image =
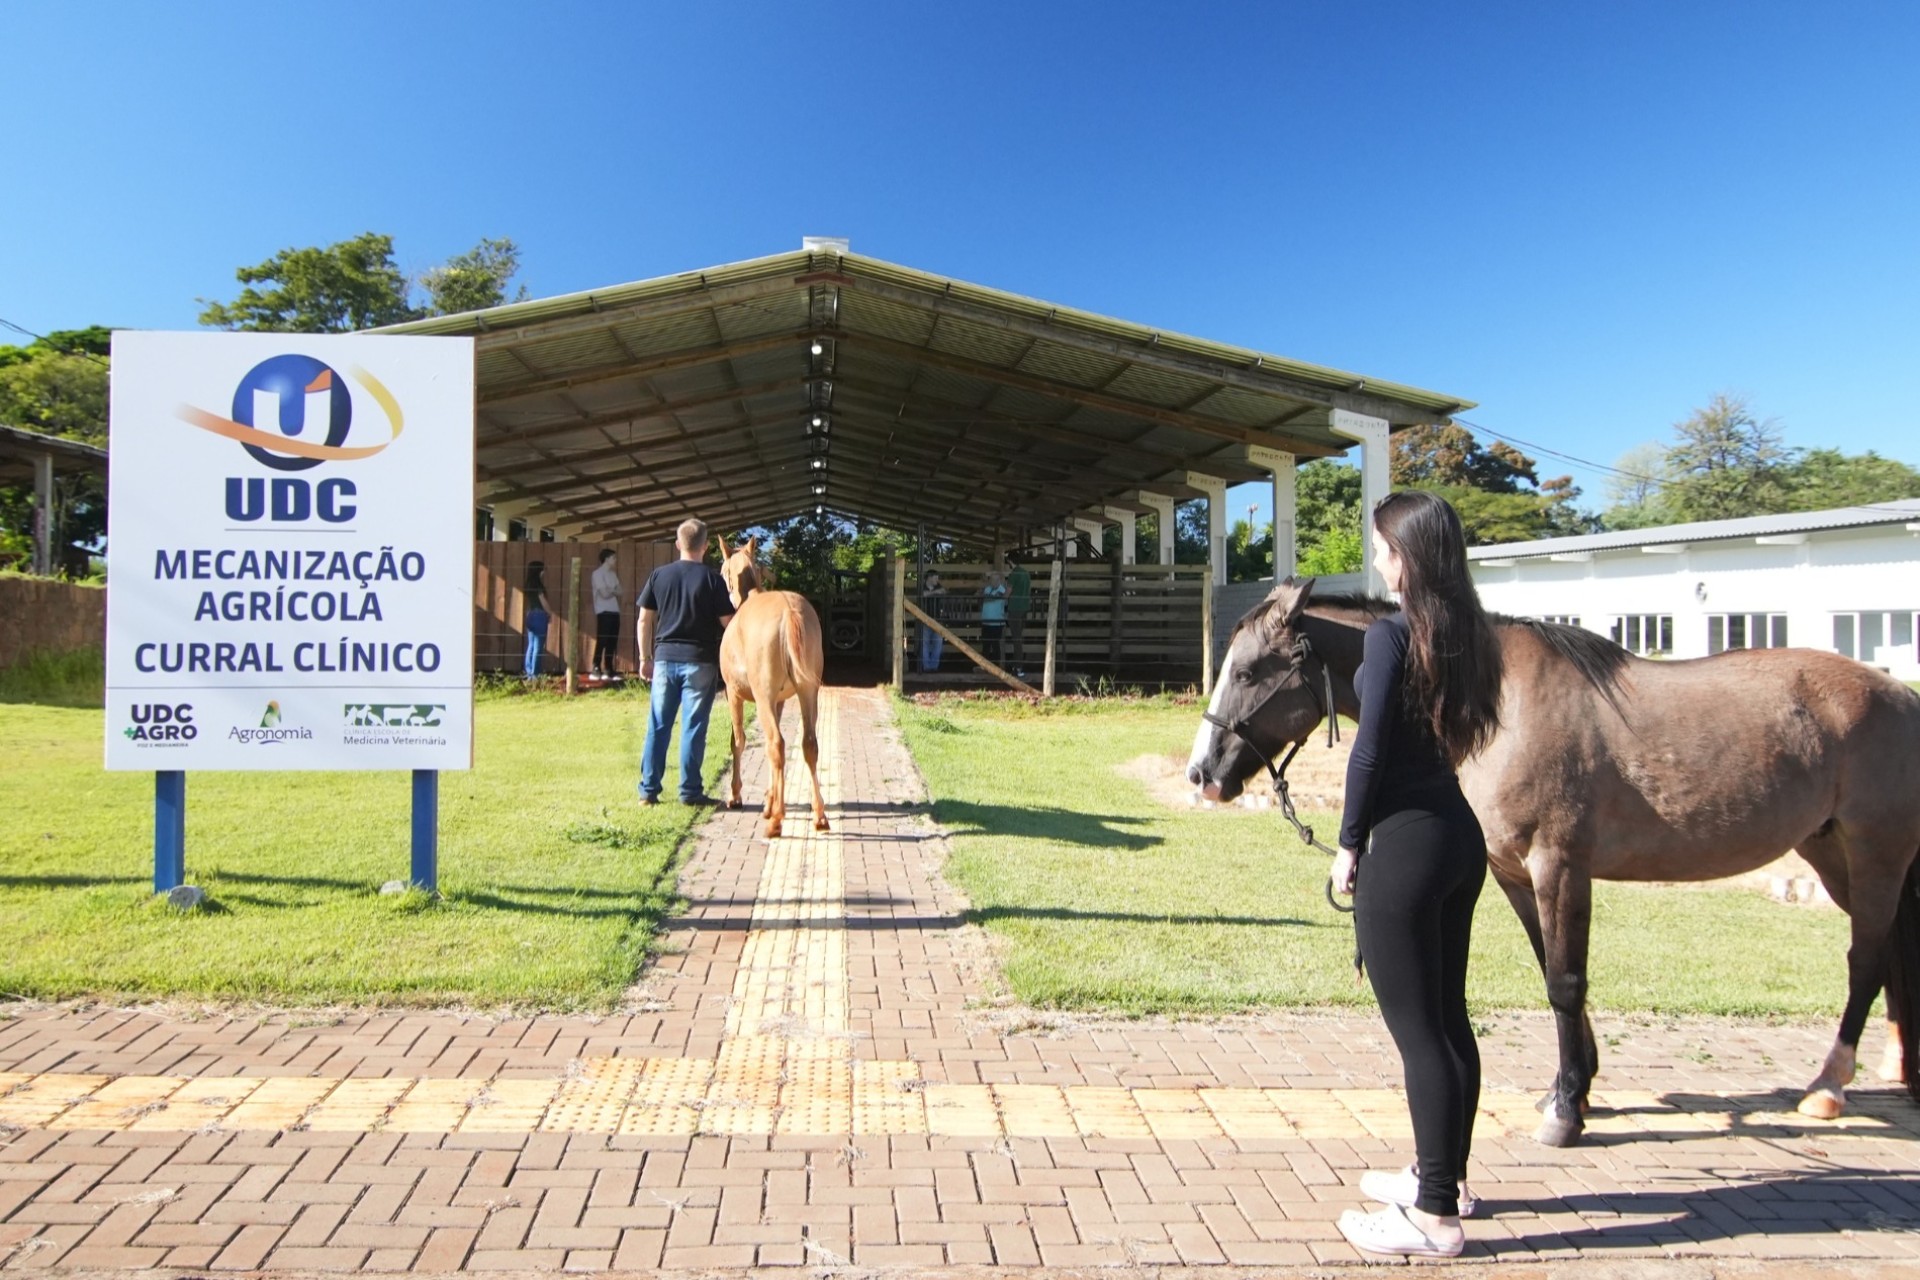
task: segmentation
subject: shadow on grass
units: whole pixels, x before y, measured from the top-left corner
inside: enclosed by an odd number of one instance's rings
[[[1139,924],[1208,925],[1289,928],[1332,928],[1335,922],[1286,917],[1236,916],[1232,915],[1188,915],[1071,909],[1062,907],[1023,906],[974,908],[964,914],[969,922],[984,924],[999,920],[1025,920],[1032,919]]]
[[[1139,850],[1165,843],[1162,836],[1136,833],[1125,828],[1152,825],[1152,819],[1075,811],[1053,807],[1024,807],[942,799],[933,806],[935,819],[958,834],[978,834],[1022,837],[1094,847]]]

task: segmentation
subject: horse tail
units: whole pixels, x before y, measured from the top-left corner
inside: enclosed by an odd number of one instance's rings
[[[804,598],[799,598],[797,603],[789,600],[785,612],[783,633],[790,669],[797,679],[803,677],[818,681],[821,675],[808,660],[804,622],[802,611],[805,607]]]
[[[1920,855],[1909,866],[1901,890],[1888,943],[1887,1010],[1897,1027],[1902,1051],[1903,1080],[1911,1098],[1920,1102]]]

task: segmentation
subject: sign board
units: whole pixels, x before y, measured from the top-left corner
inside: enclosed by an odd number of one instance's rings
[[[106,767],[114,770],[465,769],[472,754],[473,345],[466,337],[125,332],[113,335],[109,484]]]

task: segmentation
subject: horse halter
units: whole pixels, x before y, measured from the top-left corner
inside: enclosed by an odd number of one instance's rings
[[[1230,721],[1209,711],[1203,712],[1203,719],[1239,739],[1264,763],[1280,801],[1283,816],[1293,825],[1302,842],[1332,858],[1337,852],[1316,839],[1313,829],[1297,816],[1285,771],[1304,744],[1304,738],[1286,745],[1285,756],[1275,765],[1273,761],[1281,746],[1264,747],[1251,736],[1254,721],[1279,694],[1298,681],[1308,692],[1327,725],[1329,750],[1340,740],[1331,669],[1323,657],[1316,654],[1307,636],[1299,635],[1291,646],[1289,675],[1275,684],[1248,714]],[[1306,664],[1310,659],[1318,661],[1324,692],[1306,675]],[[1349,914],[1354,908],[1341,905],[1333,896],[1330,880],[1327,887],[1327,900],[1335,910]]]

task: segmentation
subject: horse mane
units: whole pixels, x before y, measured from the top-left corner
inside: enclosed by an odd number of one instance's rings
[[[1584,680],[1594,687],[1622,719],[1627,719],[1619,700],[1621,693],[1621,677],[1630,656],[1624,648],[1609,638],[1580,627],[1528,618],[1491,613],[1491,621],[1498,627],[1518,627],[1530,631],[1539,638],[1558,656],[1571,664]]]
[[[1582,678],[1597,691],[1623,720],[1621,676],[1631,655],[1611,639],[1580,627],[1491,612],[1488,619],[1496,627],[1522,627],[1540,638],[1553,653],[1570,664]],[[1388,599],[1361,592],[1337,592],[1322,594],[1315,592],[1307,602],[1310,613],[1317,605],[1357,612],[1376,619],[1399,610],[1399,605]],[[1270,616],[1280,602],[1269,598],[1248,615],[1241,625],[1271,626]]]

